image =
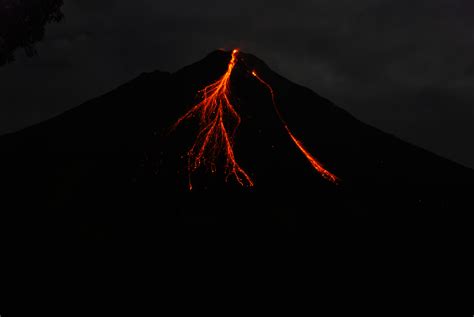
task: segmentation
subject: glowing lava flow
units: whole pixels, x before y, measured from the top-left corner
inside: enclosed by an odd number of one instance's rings
[[[272,87],[257,74],[256,71],[252,71],[252,75],[264,85],[267,87],[271,94],[273,104],[276,112],[279,118],[287,132],[292,140],[296,145],[301,152],[302,152],[313,167],[321,176],[330,181],[336,184],[338,183],[338,179],[335,175],[328,171],[308,152],[303,145],[302,142],[297,139],[290,130],[286,122],[280,112],[275,100],[275,95]]]
[[[237,129],[241,120],[230,100],[230,78],[237,61],[238,49],[232,51],[232,56],[225,74],[220,79],[206,87],[199,92],[204,99],[193,107],[175,123],[174,127],[176,127],[183,121],[191,117],[199,116],[199,131],[194,144],[188,152],[189,184],[190,191],[192,190],[191,173],[204,164],[209,166],[214,173],[216,171],[217,161],[221,154],[225,155],[226,165],[225,163],[226,181],[229,176],[233,175],[242,186],[254,186],[253,182],[249,176],[239,165],[236,161],[233,149],[233,140]]]

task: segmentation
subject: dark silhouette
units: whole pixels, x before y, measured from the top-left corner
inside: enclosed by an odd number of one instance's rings
[[[276,254],[278,259],[267,264],[266,271],[285,261],[297,261],[298,266],[291,274],[297,274],[304,268],[322,274],[317,284],[325,282],[332,288],[340,281],[354,281],[353,294],[360,294],[360,285],[367,285],[369,271],[380,281],[380,274],[389,269],[390,275],[383,275],[385,283],[404,283],[416,275],[404,265],[422,260],[427,271],[440,259],[431,261],[431,255],[458,260],[455,250],[463,247],[467,234],[464,226],[472,221],[474,172],[364,124],[319,95],[276,74],[255,56],[242,53],[231,79],[232,97],[242,119],[235,141],[235,153],[239,162],[256,182],[253,189],[244,188],[232,180],[226,183],[221,168],[215,174],[200,168],[193,176],[194,190],[188,191],[186,152],[194,140],[197,126],[194,120],[185,121],[173,132],[169,128],[196,100],[196,92],[222,75],[230,58],[230,52],[215,51],[202,60],[175,73],[155,72],[145,74],[107,94],[43,123],[0,138],[0,190],[2,194],[2,240],[9,250],[4,252],[16,266],[32,262],[41,267],[41,275],[25,269],[21,278],[51,282],[54,276],[60,281],[69,269],[76,273],[68,276],[68,284],[88,281],[92,285],[107,276],[115,283],[137,278],[161,287],[169,277],[169,287],[177,287],[175,271],[184,280],[205,276],[197,285],[210,282],[203,271],[225,269],[218,265],[212,266],[202,259],[222,258],[226,252],[238,269],[231,272],[236,279],[249,262],[252,268],[263,255]],[[273,88],[282,115],[294,133],[326,167],[340,177],[341,183],[337,187],[316,173],[290,140],[274,110],[268,89],[248,72],[254,68]],[[282,284],[283,268],[272,276],[272,280]],[[440,282],[440,272],[436,271],[438,289],[453,290]],[[417,290],[405,289],[402,294],[418,295]],[[85,268],[95,271],[91,276]],[[53,263],[66,263],[59,267]]]
[[[27,55],[32,56],[36,54],[35,43],[43,39],[45,32],[45,27],[48,23],[55,22],[59,22],[63,17],[61,10],[63,4],[63,0],[0,0],[0,66],[13,61],[14,59],[14,53],[17,48],[24,48]]]

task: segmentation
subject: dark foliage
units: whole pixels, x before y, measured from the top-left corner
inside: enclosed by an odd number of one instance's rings
[[[19,48],[24,48],[27,55],[32,56],[36,54],[34,44],[43,39],[45,32],[45,27],[48,23],[55,22],[59,22],[63,17],[61,10],[63,4],[63,0],[0,0],[0,66],[1,66],[14,60],[14,51]]]

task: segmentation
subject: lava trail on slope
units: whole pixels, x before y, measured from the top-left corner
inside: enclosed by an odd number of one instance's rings
[[[188,165],[189,189],[192,190],[191,174],[202,165],[206,165],[212,172],[216,172],[218,159],[222,153],[225,157],[225,164],[226,180],[232,175],[243,186],[253,187],[254,183],[246,171],[237,163],[233,147],[236,131],[241,122],[241,118],[231,101],[231,87],[230,82],[232,73],[239,60],[239,50],[234,48],[226,71],[221,78],[198,92],[202,100],[177,120],[173,127],[174,130],[185,120],[194,117],[199,117],[199,128],[195,142],[188,152]],[[291,131],[279,110],[275,100],[275,95],[272,87],[257,74],[253,69],[250,74],[268,88],[271,94],[273,105],[280,121],[291,139],[317,172],[326,179],[337,185],[338,178],[323,167],[295,136]]]

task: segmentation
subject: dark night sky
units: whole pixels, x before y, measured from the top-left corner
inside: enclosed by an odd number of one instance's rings
[[[46,39],[38,45],[39,56],[31,60],[17,53],[18,61],[0,69],[1,104],[0,132],[12,131],[43,120],[108,91],[145,71],[160,70],[174,71],[201,58],[213,49],[238,47],[263,59],[275,70],[291,80],[309,87],[321,95],[330,99],[362,120],[392,134],[468,166],[474,167],[474,34],[474,2],[470,0],[357,0],[269,1],[247,0],[231,1],[203,0],[198,1],[116,0],[67,0],[64,7],[65,19],[62,23],[48,26]]]

